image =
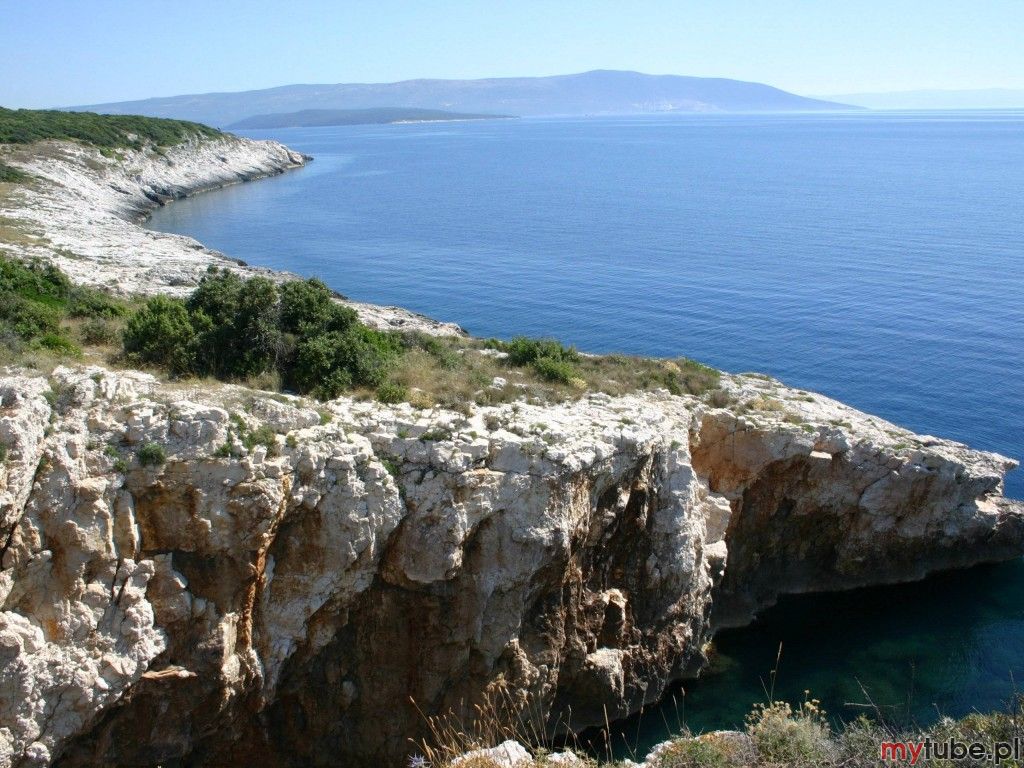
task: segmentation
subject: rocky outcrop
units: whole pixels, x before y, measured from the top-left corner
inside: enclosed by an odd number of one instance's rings
[[[432,713],[470,717],[476,704],[498,697],[509,707],[528,702],[564,730],[624,716],[659,698],[670,681],[699,672],[715,628],[743,623],[782,594],[917,579],[934,570],[1017,556],[1024,550],[1024,507],[1002,497],[1002,477],[1016,462],[936,438],[919,436],[825,398],[757,376],[723,376],[724,390],[702,399],[659,392],[614,398],[597,394],[555,405],[467,406],[465,413],[341,399],[325,404],[225,385],[165,383],[143,373],[80,367],[58,369],[50,376],[11,369],[0,374],[0,767],[56,765],[398,765]],[[77,281],[129,293],[187,293],[211,263],[254,272],[184,237],[143,230],[136,222],[155,206],[197,191],[283,171],[305,160],[279,144],[226,137],[109,156],[66,142],[0,148],[2,159],[36,177],[1,191],[6,251],[52,259]],[[397,309],[354,305],[369,325],[447,334],[462,330]]]
[[[256,141],[225,134],[219,138],[195,138],[172,147],[106,151],[64,141],[49,141],[26,145],[0,145],[0,160],[33,176],[33,182],[8,186],[0,196],[0,216],[5,226],[0,232],[0,249],[25,258],[40,257],[54,262],[77,283],[95,286],[123,295],[163,293],[182,296],[192,291],[209,266],[225,267],[247,275],[260,274],[275,280],[294,279],[294,275],[249,266],[207,248],[191,238],[144,229],[140,224],[153,209],[184,197],[238,183],[281,173],[301,166],[311,159],[274,141]],[[440,335],[461,334],[461,329],[400,308],[345,302],[357,310],[363,322],[374,327],[416,330]]]
[[[13,371],[0,381],[0,440],[8,451],[0,472],[0,745],[1,765],[397,765],[425,726],[421,713],[469,712],[489,692],[541,703],[554,721],[577,727],[624,715],[658,698],[670,680],[697,673],[716,625],[743,621],[779,594],[918,578],[933,569],[1014,556],[1024,550],[1024,508],[1001,497],[1001,477],[1015,462],[934,438],[918,436],[825,398],[755,377],[726,377],[729,407],[664,392],[614,398],[598,394],[550,407],[517,403],[459,413],[341,399],[324,405],[230,386],[163,384],[146,374],[63,367],[49,378]]]

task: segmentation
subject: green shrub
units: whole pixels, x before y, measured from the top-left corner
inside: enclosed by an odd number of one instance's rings
[[[528,366],[543,380],[556,383],[569,384],[580,378],[576,365],[581,358],[578,352],[572,347],[565,347],[555,339],[533,339],[519,336],[506,343],[492,341],[487,343],[508,353],[508,363],[517,366]]]
[[[166,453],[164,447],[157,443],[151,442],[141,447],[138,453],[138,457],[139,461],[142,466],[159,466],[165,463],[166,459]]]
[[[57,353],[71,355],[77,355],[81,354],[81,349],[76,344],[61,333],[45,333],[35,341],[41,347]]]
[[[24,144],[47,139],[73,140],[102,148],[142,148],[147,142],[159,146],[172,146],[195,136],[215,137],[221,135],[219,131],[201,124],[184,121],[126,115],[102,115],[94,113],[0,108],[0,143]]]
[[[256,429],[245,433],[242,439],[243,445],[250,451],[258,445],[261,445],[267,448],[269,452],[275,452],[277,447],[276,433],[269,425],[263,425]]]
[[[83,342],[89,345],[106,345],[114,343],[118,339],[119,333],[118,328],[109,321],[101,319],[93,318],[85,322],[81,327],[79,332]]]
[[[0,256],[0,290],[13,292],[34,300],[42,302],[55,307],[63,305],[71,296],[73,288],[68,278],[54,265],[37,260],[25,262]]]
[[[223,378],[242,378],[265,373],[273,367],[280,341],[278,295],[276,286],[268,279],[261,277],[244,280],[234,273],[212,268],[186,302],[186,307],[197,335],[196,345],[200,353],[195,358],[196,372]]]
[[[62,328],[62,321],[69,316],[90,317],[116,317],[124,312],[124,304],[93,289],[75,287],[57,267],[37,260],[25,262],[0,256],[0,336],[8,347],[19,349],[45,349],[63,355],[79,355],[81,350]]]
[[[437,362],[438,366],[444,370],[456,370],[462,365],[463,359],[453,348],[436,337],[425,333],[412,333],[403,338],[403,345],[408,349],[420,349],[426,352]]]
[[[150,300],[129,319],[124,336],[125,352],[134,360],[162,365],[173,374],[211,375],[223,379],[253,381],[272,374],[272,380],[320,398],[333,398],[354,387],[382,388],[403,346],[399,335],[373,330],[359,323],[354,310],[337,304],[324,284],[317,280],[297,281],[279,287],[261,276],[246,280],[226,270],[211,268],[185,302],[159,297]],[[406,396],[397,389],[384,388],[384,397]]]
[[[295,365],[291,378],[295,386],[303,392],[311,392],[318,397],[330,400],[352,386],[378,387],[383,384],[399,352],[399,343],[391,335],[376,331],[361,325],[354,325],[342,332],[330,331],[301,341],[298,346]]]
[[[424,432],[419,436],[419,440],[426,442],[443,441],[447,441],[452,439],[452,432],[446,428],[436,428]]]
[[[62,352],[78,353],[77,347],[61,333],[60,325],[72,290],[71,284],[58,268],[38,261],[25,262],[0,256],[0,335]]]
[[[13,334],[26,341],[32,340],[43,335],[60,333],[60,311],[42,302],[29,299],[9,291],[0,291],[0,325],[10,330]]]
[[[676,362],[680,369],[680,379],[684,390],[690,394],[699,395],[717,388],[720,382],[721,371],[693,360],[681,359]]]
[[[116,299],[98,290],[84,287],[74,287],[70,293],[67,312],[70,317],[113,320],[128,315],[128,309],[124,302]]]
[[[577,375],[576,368],[570,362],[547,357],[542,357],[532,361],[531,368],[544,380],[558,383],[569,384]]]
[[[383,403],[397,403],[405,401],[408,397],[408,389],[403,385],[392,382],[385,382],[378,387],[376,394],[378,400]]]
[[[32,178],[23,171],[0,162],[0,183],[22,183]]]
[[[6,462],[8,455],[8,449],[6,445],[0,443],[0,463]]]
[[[509,356],[508,360],[512,365],[523,366],[528,365],[542,358],[571,363],[579,362],[580,356],[573,347],[566,348],[559,341],[552,339],[533,339],[519,336],[514,338],[503,347]]]
[[[314,279],[303,281],[292,281],[280,286],[280,328],[282,332],[298,335],[328,331],[343,331],[358,321],[356,311],[333,302],[333,294],[322,281]]]
[[[178,300],[162,296],[151,297],[129,320],[123,335],[124,348],[129,357],[139,362],[160,365],[166,368],[173,374],[191,373],[194,369],[196,333],[184,303]]]

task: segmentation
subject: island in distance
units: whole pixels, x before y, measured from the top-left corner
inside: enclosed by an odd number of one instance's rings
[[[391,108],[345,109],[308,109],[292,112],[255,115],[231,124],[227,128],[231,130],[358,125],[501,119],[513,119],[513,115],[464,113],[439,110],[395,107]]]
[[[301,84],[241,92],[196,94],[113,103],[85,105],[70,108],[112,114],[130,114],[191,120],[219,127],[239,127],[237,123],[255,116],[311,110],[354,110],[399,108],[450,111],[463,113],[516,115],[521,117],[647,114],[674,112],[799,112],[861,109],[846,104],[803,97],[760,83],[727,79],[648,74],[623,71],[600,70],[569,75],[458,80],[420,79],[391,83]]]

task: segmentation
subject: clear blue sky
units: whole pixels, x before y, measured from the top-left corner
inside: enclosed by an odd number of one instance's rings
[[[418,2],[387,0],[270,2],[266,0],[189,0],[136,2],[105,0],[0,0],[0,104],[11,106],[71,105],[198,92],[244,90],[292,83],[381,82],[421,77],[459,78],[559,74],[602,68],[757,80],[803,94],[931,88],[1024,87],[1024,0],[633,0],[433,0]]]

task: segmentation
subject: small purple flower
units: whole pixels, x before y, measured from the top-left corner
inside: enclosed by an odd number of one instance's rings
[[[430,768],[429,764],[425,757],[421,755],[414,755],[409,758],[408,764],[408,768]]]

